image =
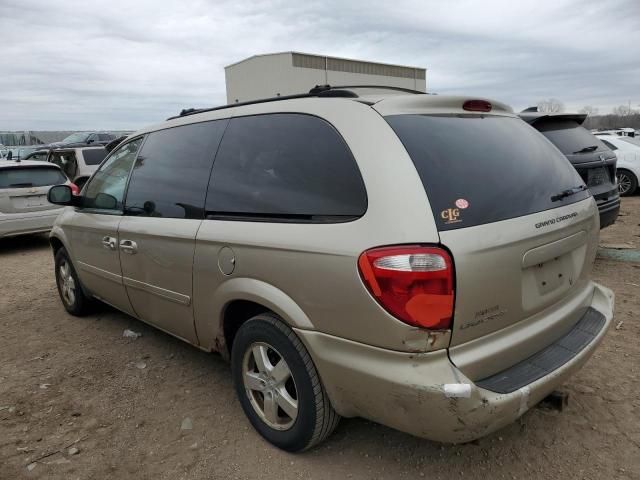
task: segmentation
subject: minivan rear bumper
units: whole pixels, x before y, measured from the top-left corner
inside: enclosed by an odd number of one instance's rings
[[[469,379],[451,363],[446,350],[415,354],[385,350],[313,331],[295,330],[310,352],[334,407],[339,414],[349,417],[360,416],[419,437],[450,443],[464,443],[491,433],[513,422],[564,382],[588,360],[605,335],[613,319],[613,292],[597,284],[593,284],[593,296],[587,312],[594,311],[605,320],[589,341],[584,343],[568,360],[545,375],[509,393],[500,393],[481,387]]]

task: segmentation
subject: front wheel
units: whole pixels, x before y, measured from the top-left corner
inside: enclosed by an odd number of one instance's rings
[[[635,175],[631,172],[623,169],[618,169],[616,173],[618,188],[620,196],[628,196],[633,194],[636,190],[638,186],[638,180]]]
[[[329,436],[337,425],[340,418],[331,405],[309,353],[294,332],[278,317],[272,314],[260,314],[245,322],[238,331],[233,343],[231,358],[235,389],[243,409],[252,425],[263,437],[276,446],[287,451],[294,452],[311,448]]]

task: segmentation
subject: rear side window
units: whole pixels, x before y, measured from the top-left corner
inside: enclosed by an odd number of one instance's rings
[[[607,147],[595,136],[575,121],[561,120],[545,120],[535,124],[535,128],[538,130],[566,155],[578,154],[580,153],[607,150]]]
[[[157,131],[149,134],[138,156],[132,172],[125,202],[125,214],[152,217],[202,219],[204,215],[205,196],[214,157],[225,127],[227,120],[221,120],[193,124]]]
[[[449,230],[500,221],[559,207],[588,198],[589,192],[585,191],[554,201],[550,198],[565,190],[583,185],[583,181],[567,159],[535,130],[520,119],[508,117],[398,115],[385,117],[406,148],[417,170],[430,202],[439,230]]]
[[[113,135],[107,134],[98,134],[98,140],[101,141],[109,141],[113,139],[114,138]]]
[[[99,165],[106,156],[107,152],[106,149],[87,149],[82,151],[82,155],[84,159],[86,165]]]
[[[352,220],[363,215],[367,207],[365,187],[355,160],[343,139],[329,123],[317,117],[301,114],[270,114],[235,118],[231,119],[215,161],[206,206],[208,218],[261,220],[265,221],[336,222]]]
[[[58,168],[46,167],[23,167],[21,168],[0,168],[0,189],[17,188],[23,188],[49,186],[63,184],[68,180]]]

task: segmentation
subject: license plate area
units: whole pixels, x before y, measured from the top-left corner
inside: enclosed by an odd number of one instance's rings
[[[31,195],[29,196],[12,197],[12,202],[15,208],[27,208],[38,207],[46,205],[46,195]]]
[[[601,185],[609,181],[609,176],[605,167],[599,167],[593,168],[588,170],[588,177],[587,186],[594,186]]]
[[[582,245],[577,248],[568,252],[544,260],[538,263],[532,264],[522,269],[522,305],[524,311],[535,311],[553,303],[563,296],[577,281],[580,276],[586,253],[586,245]]]
[[[573,274],[570,259],[567,254],[537,265],[532,268],[536,281],[537,292],[541,295],[545,295],[566,285],[567,287],[573,284]]]

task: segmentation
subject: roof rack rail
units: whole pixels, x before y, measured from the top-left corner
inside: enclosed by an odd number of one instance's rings
[[[166,120],[174,119],[195,114],[225,109],[234,107],[278,101],[294,99],[317,97],[332,97],[357,98],[359,95],[345,89],[333,87],[327,85],[317,86],[306,93],[278,96],[224,105],[216,107],[204,108],[191,108],[183,109],[179,115],[170,117]]]
[[[427,94],[424,92],[405,88],[382,85],[361,85],[343,86],[317,85],[307,93],[279,96],[260,99],[207,108],[191,108],[183,109],[179,115],[170,117],[166,120],[170,120],[196,114],[214,111],[240,106],[272,102],[285,100],[316,97],[325,98],[358,98],[359,96],[349,89],[365,88],[385,89],[415,94]]]
[[[344,86],[318,85],[309,91],[312,93],[318,91],[347,90],[354,89],[377,89],[398,91],[407,93],[416,94],[427,94],[426,92],[400,87],[384,85],[350,85]]]

